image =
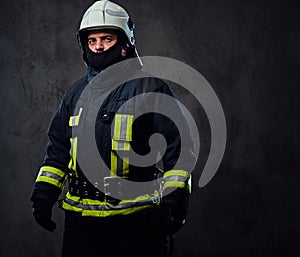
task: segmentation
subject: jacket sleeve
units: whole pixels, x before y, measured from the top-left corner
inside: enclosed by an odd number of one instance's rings
[[[159,93],[155,99],[155,103],[154,104],[158,106],[158,110],[164,109],[164,113],[170,113],[172,117],[176,117],[176,123],[180,125],[180,132],[173,120],[160,114],[154,114],[154,122],[155,130],[166,138],[167,145],[166,151],[162,158],[163,170],[163,178],[164,182],[163,187],[163,202],[167,203],[171,205],[176,205],[180,208],[187,209],[189,198],[191,191],[191,175],[195,162],[194,145],[186,115],[176,100],[175,96],[170,88],[166,83],[162,83],[158,90]],[[171,106],[167,104],[163,99],[163,93],[175,99],[175,104]]]
[[[45,155],[44,160],[39,170],[33,189],[31,196],[31,201],[35,201],[37,199],[43,199],[50,200],[54,202],[57,200],[64,186],[67,177],[68,171],[68,164],[70,160],[70,154],[69,156],[70,146],[70,142],[68,134],[68,126],[69,114],[68,109],[66,105],[66,95],[62,101],[53,117],[48,130],[48,142]]]

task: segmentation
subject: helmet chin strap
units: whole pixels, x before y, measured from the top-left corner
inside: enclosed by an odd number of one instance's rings
[[[143,63],[140,57],[136,47],[135,48],[135,53],[138,59],[141,66],[143,66]]]

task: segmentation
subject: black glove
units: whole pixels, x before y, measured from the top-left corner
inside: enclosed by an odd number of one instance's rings
[[[52,211],[53,203],[47,200],[43,199],[37,199],[33,204],[33,215],[35,219],[36,222],[43,228],[51,232],[52,232],[57,228],[56,223],[52,221]]]
[[[189,198],[189,194],[186,190],[182,189],[176,189],[175,191],[163,197],[162,202],[155,213],[151,223],[154,225],[158,225],[169,235],[173,235],[179,231],[184,224],[187,213]]]
[[[177,214],[175,210],[172,206],[167,206],[169,205],[162,204],[162,206],[160,206],[163,217],[162,219],[164,223],[164,226],[163,226],[168,235],[173,235],[179,231],[181,229],[185,222],[185,218],[182,216]]]

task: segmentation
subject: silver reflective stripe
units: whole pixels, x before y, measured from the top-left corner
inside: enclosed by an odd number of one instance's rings
[[[165,178],[164,181],[177,181],[184,182],[188,180],[189,179],[188,177],[178,176],[169,176]]]
[[[127,133],[127,129],[128,115],[121,115],[121,120],[120,135],[120,139],[126,140],[128,136]]]
[[[131,141],[132,139],[132,131],[133,115],[125,114],[116,114],[114,120],[114,128],[113,139],[118,140],[127,141]]]
[[[121,140],[117,141],[118,146],[118,150],[124,150],[125,148],[125,142],[123,141],[119,141]]]
[[[112,150],[125,150],[129,151],[130,149],[130,143],[129,141],[125,141],[117,140],[112,139]]]
[[[71,206],[78,208],[83,209],[83,204],[80,202],[75,201],[67,197],[64,199],[64,202]]]
[[[130,150],[130,142],[132,139],[132,131],[133,115],[125,114],[116,114],[114,120],[114,125],[113,129],[114,129],[113,133],[112,144],[112,150]]]
[[[44,171],[40,171],[39,176],[39,177],[43,176],[54,179],[60,182],[60,183],[64,183],[65,179],[65,177],[62,177],[58,175],[51,172]]]
[[[83,210],[91,210],[100,211],[98,210],[106,211],[117,210],[121,210],[130,208],[139,207],[147,205],[152,204],[152,200],[147,199],[149,200],[134,202],[130,202],[122,204],[112,205],[106,205],[108,204],[102,205],[97,205],[83,204]]]
[[[128,202],[121,204],[114,205],[108,204],[105,202],[98,202],[98,204],[89,204],[75,201],[67,197],[64,200],[64,202],[73,207],[82,209],[84,211],[92,210],[93,211],[104,211],[121,210],[149,205],[153,205],[153,200],[151,199],[142,200],[134,202]]]

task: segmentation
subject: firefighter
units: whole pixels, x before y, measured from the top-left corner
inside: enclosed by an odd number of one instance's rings
[[[179,132],[170,119],[154,113],[149,113],[135,120],[136,107],[128,113],[116,114],[121,105],[130,98],[146,92],[156,92],[175,97],[170,88],[163,80],[149,77],[126,82],[117,87],[107,96],[98,113],[95,128],[95,139],[100,156],[109,169],[111,174],[103,174],[103,180],[95,183],[86,176],[77,159],[77,144],[79,139],[72,134],[72,130],[83,122],[84,107],[76,109],[78,99],[88,84],[112,65],[138,56],[135,45],[134,25],[127,11],[122,7],[110,1],[97,1],[86,10],[81,20],[78,35],[78,41],[83,54],[83,59],[87,66],[87,75],[78,81],[67,90],[50,124],[48,131],[48,143],[44,159],[39,170],[30,199],[33,203],[33,215],[37,223],[43,228],[52,232],[57,228],[52,218],[52,208],[58,201],[60,208],[65,211],[62,257],[129,256],[168,256],[170,237],[180,230],[186,218],[190,193],[190,170],[180,169],[173,170],[182,146]],[[167,148],[161,160],[162,164],[161,169],[155,164],[146,167],[139,167],[130,163],[130,159],[123,159],[117,155],[117,150],[124,152],[133,150],[140,155],[146,154],[149,150],[148,140],[152,133],[160,133],[166,138]],[[159,181],[163,183],[153,183],[153,188],[145,188],[143,194],[124,199],[110,195],[105,185],[119,185],[124,182],[120,178],[138,182]],[[192,144],[183,151],[191,153],[189,158],[193,158]],[[160,108],[168,108],[158,99],[155,103]],[[177,114],[185,120],[184,114],[179,110]],[[63,189],[67,183],[67,191]],[[163,178],[158,180],[158,174]],[[61,194],[63,199],[58,200]],[[123,73],[127,71],[125,66]]]

